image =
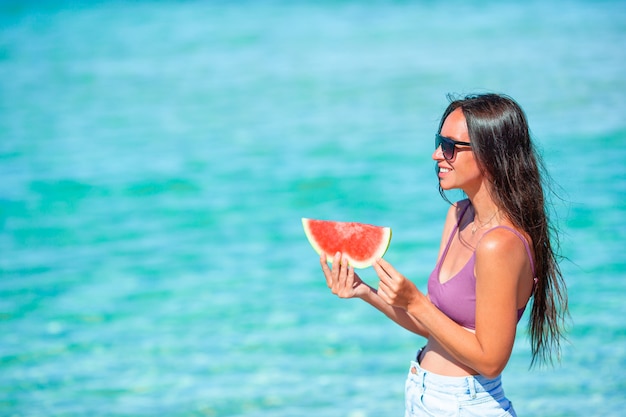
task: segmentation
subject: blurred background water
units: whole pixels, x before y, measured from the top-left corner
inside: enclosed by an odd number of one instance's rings
[[[618,416],[626,406],[625,242],[626,238],[626,4],[622,1],[481,1],[453,2],[374,1],[214,2],[186,1],[2,2],[0,9],[0,416],[327,416],[368,417],[403,415],[403,382],[409,360],[424,341],[398,328],[363,302],[335,299],[326,288],[315,255],[301,231],[300,217],[361,221],[393,227],[394,237],[386,258],[423,289],[435,261],[446,204],[438,195],[432,160],[433,136],[448,93],[505,92],[525,107],[536,140],[562,197],[553,206],[561,233],[562,267],[569,286],[572,321],[560,366],[529,371],[530,356],[524,318],[503,384],[521,416]],[[374,271],[364,270],[361,277],[375,285]]]

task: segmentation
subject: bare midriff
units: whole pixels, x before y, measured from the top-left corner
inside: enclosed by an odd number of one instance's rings
[[[479,373],[460,362],[450,355],[437,341],[437,340],[431,337],[421,354],[420,367],[428,371],[439,375],[450,376],[461,376],[476,375]],[[466,329],[468,331],[474,333],[474,330]]]

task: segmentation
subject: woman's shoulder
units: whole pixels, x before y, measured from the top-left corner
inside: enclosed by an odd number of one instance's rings
[[[524,231],[517,228],[511,224],[501,224],[486,231],[479,241],[481,244],[484,240],[485,246],[489,246],[498,245],[506,247],[510,247],[510,245],[518,246],[521,245],[525,248],[530,246],[530,236]]]
[[[504,259],[513,260],[520,263],[524,263],[528,259],[526,237],[516,229],[510,226],[497,226],[487,231],[480,239],[476,248],[476,259]]]

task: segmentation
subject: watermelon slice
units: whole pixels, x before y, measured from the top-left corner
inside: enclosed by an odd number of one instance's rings
[[[390,243],[392,233],[390,228],[354,222],[342,222],[304,218],[302,222],[307,239],[318,254],[325,253],[328,261],[332,263],[335,253],[340,252],[348,258],[349,264],[355,268],[367,268],[384,255]]]

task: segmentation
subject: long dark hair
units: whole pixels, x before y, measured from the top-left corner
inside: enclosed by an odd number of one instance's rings
[[[537,361],[544,363],[553,362],[553,352],[560,358],[561,340],[563,336],[565,320],[568,314],[566,286],[558,262],[558,232],[551,223],[543,188],[552,191],[548,182],[549,176],[542,161],[533,144],[525,114],[519,105],[508,96],[495,94],[468,95],[460,100],[449,95],[450,103],[442,117],[439,132],[448,115],[460,106],[465,117],[471,144],[479,167],[491,183],[492,197],[499,208],[515,226],[523,230],[530,236],[534,250],[537,284],[534,291],[529,328],[532,350],[531,368]],[[447,199],[440,186],[440,193]]]

